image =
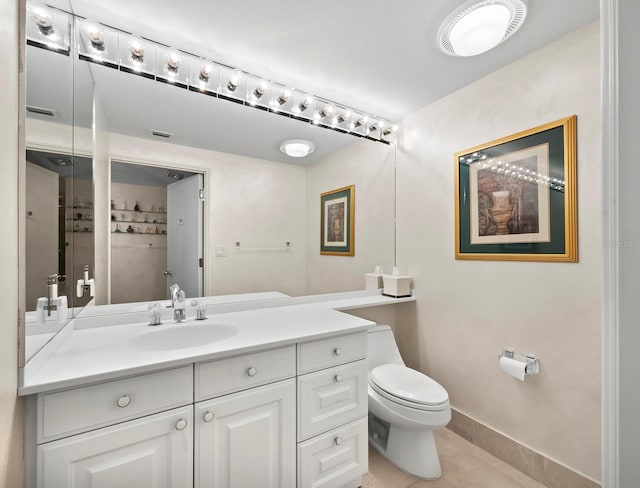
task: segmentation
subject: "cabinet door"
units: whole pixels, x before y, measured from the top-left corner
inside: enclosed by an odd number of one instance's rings
[[[196,426],[195,441],[195,488],[294,488],[296,479],[296,441],[295,380],[291,379],[196,404],[195,409]]]
[[[191,488],[193,481],[192,455],[193,451],[193,414],[192,405],[108,427],[38,446],[38,488]]]

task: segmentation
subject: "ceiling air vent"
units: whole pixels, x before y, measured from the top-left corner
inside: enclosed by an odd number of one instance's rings
[[[51,117],[55,117],[56,116],[56,112],[55,110],[39,107],[27,105],[26,108],[27,112],[35,114],[40,115]]]
[[[50,162],[56,166],[61,167],[65,167],[74,166],[77,164],[71,158],[65,157],[51,157],[47,158]]]
[[[149,129],[149,132],[154,136],[163,138],[168,139],[172,137],[173,135],[173,133],[166,132],[157,130]]]

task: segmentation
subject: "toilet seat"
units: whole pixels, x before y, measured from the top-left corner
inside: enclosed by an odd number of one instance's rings
[[[446,390],[438,383],[424,374],[399,364],[385,364],[372,369],[369,375],[369,383],[374,390],[388,399],[396,403],[421,410],[441,410],[447,407],[449,398]]]

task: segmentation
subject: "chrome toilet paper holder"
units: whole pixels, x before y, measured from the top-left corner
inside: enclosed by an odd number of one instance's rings
[[[515,352],[511,349],[503,349],[499,355],[499,359],[504,357],[517,360],[526,363],[525,370],[525,374],[538,374],[540,367],[540,361],[535,355],[531,354],[524,354]]]

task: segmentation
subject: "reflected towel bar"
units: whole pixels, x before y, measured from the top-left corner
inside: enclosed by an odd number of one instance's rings
[[[291,242],[286,241],[283,246],[265,247],[242,247],[240,241],[235,241],[235,247],[236,251],[251,252],[285,252],[291,250]]]

